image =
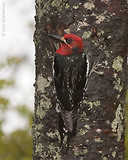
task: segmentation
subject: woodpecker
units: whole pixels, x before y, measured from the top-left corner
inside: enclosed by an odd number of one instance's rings
[[[86,55],[83,51],[83,43],[82,39],[78,36],[74,34],[70,33],[69,33],[62,36],[61,36],[50,34],[48,36],[58,41],[60,45],[59,49],[57,49],[54,59],[53,66],[53,72],[55,88],[58,102],[59,102],[59,107],[56,109],[59,113],[58,130],[60,135],[61,141],[60,143],[62,147],[64,136],[67,135],[67,149],[69,146],[69,144],[72,137],[76,135],[77,131],[77,118],[78,110],[80,107],[80,103],[82,100],[86,82],[87,82],[87,78],[88,64]]]

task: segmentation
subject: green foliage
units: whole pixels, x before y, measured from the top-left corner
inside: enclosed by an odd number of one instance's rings
[[[31,160],[32,158],[32,138],[30,134],[28,129],[24,129],[26,130],[17,130],[8,135],[6,135],[2,133],[0,139],[0,159],[3,160]]]
[[[126,102],[126,106],[125,119],[125,160],[128,160],[128,92],[127,90]]]
[[[13,107],[20,115],[21,116],[27,121],[26,126],[22,130],[20,129],[16,130],[9,134],[5,134],[2,129],[2,125],[4,124],[4,117],[3,120],[0,116],[0,160],[32,160],[32,137],[31,133],[32,119],[32,111],[31,111],[24,105],[21,106]],[[6,62],[2,64],[0,64],[0,69],[1,69],[8,66],[10,67],[15,65],[15,67],[18,67],[18,63],[19,65],[22,61],[23,60],[17,57],[11,57],[13,58],[8,58]],[[8,111],[10,104],[9,100],[6,98],[0,95],[0,110],[2,114]],[[14,85],[14,80],[2,79],[0,79],[0,90],[4,90],[6,88],[4,87],[9,87]]]
[[[18,65],[24,61],[24,60],[23,56],[22,58],[18,57],[9,57],[5,62],[0,64],[0,69],[3,69],[1,68],[14,65]]]
[[[6,86],[10,86],[14,84],[14,81],[12,80],[6,80],[2,79],[1,81],[0,79],[0,89],[4,88]]]
[[[31,130],[32,126],[32,120],[33,112],[30,111],[27,107],[28,106],[22,105],[24,106],[20,106],[16,108],[17,112],[27,120],[29,129]]]
[[[0,96],[0,109],[4,110],[7,109],[8,103],[9,105],[9,100],[5,98]]]
[[[19,64],[19,63],[23,62],[23,58],[15,57],[9,57],[7,60],[6,64],[11,65]]]

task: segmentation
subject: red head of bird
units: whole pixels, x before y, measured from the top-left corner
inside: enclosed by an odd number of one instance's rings
[[[78,53],[81,53],[83,49],[83,43],[82,39],[78,36],[74,34],[71,33],[65,34],[63,37],[61,36],[52,35],[52,34],[48,36],[60,41],[60,46],[58,50],[55,52],[62,55],[69,55],[73,53],[73,49],[76,48],[78,48]]]

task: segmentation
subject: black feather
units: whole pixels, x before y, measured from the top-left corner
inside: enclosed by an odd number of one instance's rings
[[[54,60],[54,67],[53,65],[54,73],[54,80],[57,97],[59,101],[60,105],[61,111],[60,110],[61,122],[63,119],[63,124],[66,129],[70,134],[75,135],[76,130],[77,126],[76,124],[77,122],[77,111],[80,106],[79,104],[83,97],[83,89],[84,89],[87,77],[86,72],[87,74],[87,68],[86,55],[85,55],[82,53],[78,53],[78,48],[75,48],[72,53],[73,54],[64,56],[65,55],[56,54]],[[63,134],[64,133],[60,133],[61,137]],[[61,131],[58,132],[62,132],[62,128],[61,126]]]

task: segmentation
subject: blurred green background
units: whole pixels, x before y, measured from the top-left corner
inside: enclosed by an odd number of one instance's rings
[[[32,127],[32,119],[34,104],[34,88],[33,86],[35,74],[34,71],[34,45],[33,41],[34,27],[35,2],[31,0],[0,0],[0,160],[32,160],[32,133],[31,135]]]
[[[24,104],[20,104],[16,106],[11,106],[10,104],[10,100],[0,95],[0,138],[0,160],[32,160],[32,136],[31,132],[32,128],[32,116],[33,112],[29,107]],[[24,126],[25,127],[15,129],[9,133],[5,131],[4,133],[3,128],[4,124],[5,126],[6,117],[7,119],[6,114],[9,110],[13,110],[13,111],[17,112],[18,116],[21,116],[26,122]],[[22,62],[23,64],[23,60],[17,57],[10,57],[12,58],[8,58],[5,64],[1,64],[0,67],[1,70],[6,67],[10,67],[9,68],[16,66],[17,68]],[[0,79],[0,91],[4,90],[8,88],[8,89],[14,86],[15,84],[15,80],[13,79]],[[11,122],[7,126],[12,125]],[[15,120],[15,117],[11,117],[14,118]],[[1,116],[4,115],[6,116]]]
[[[127,90],[126,102],[126,106],[125,119],[125,160],[128,160],[128,92]]]

